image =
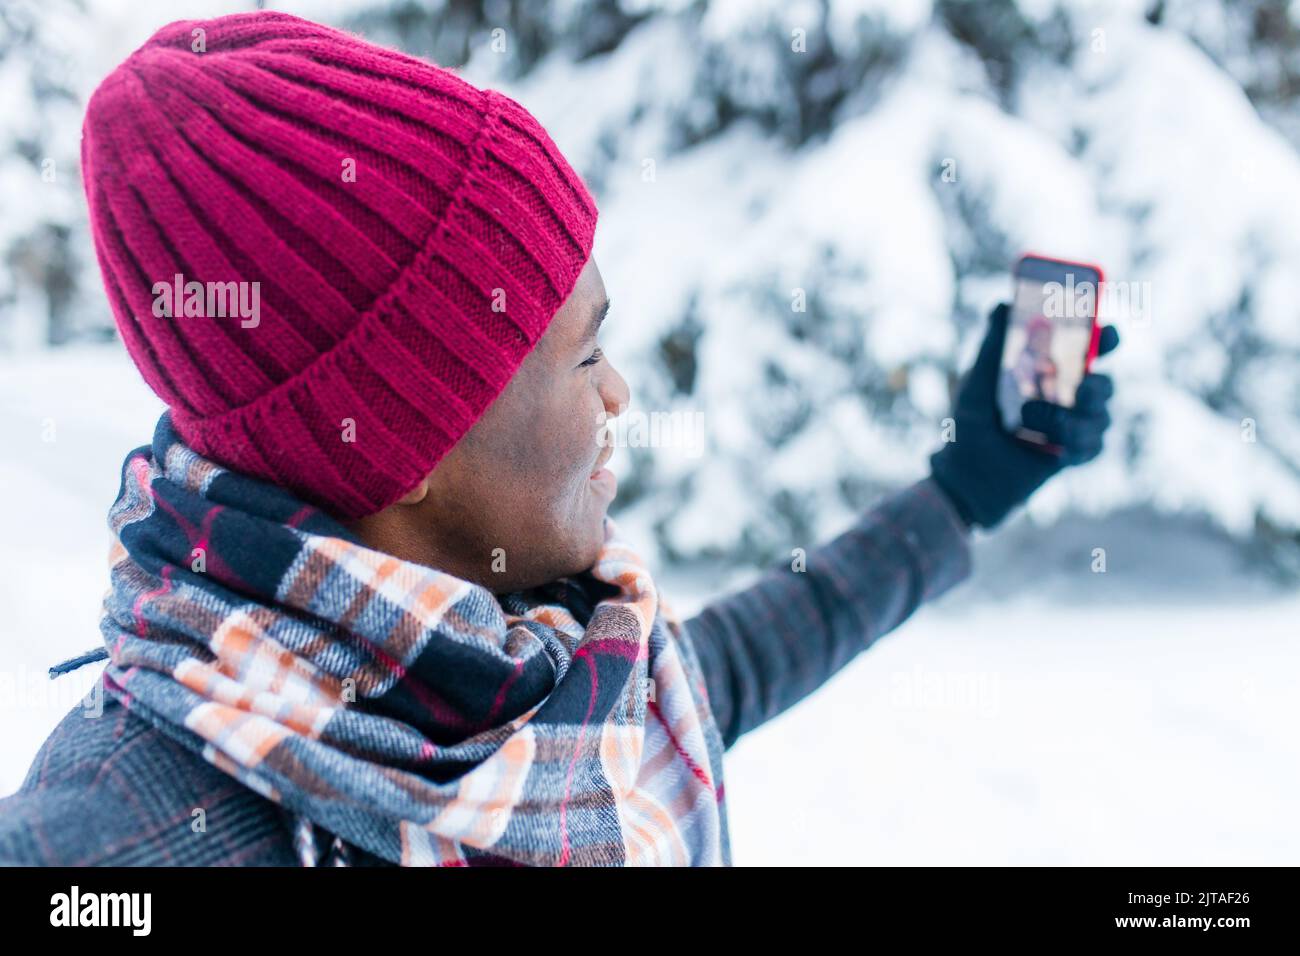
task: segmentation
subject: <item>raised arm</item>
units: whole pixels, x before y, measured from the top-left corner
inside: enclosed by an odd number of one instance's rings
[[[885,498],[846,532],[808,554],[805,571],[786,565],[768,572],[755,585],[708,606],[685,624],[700,659],[712,708],[726,746],[808,695],[861,651],[905,620],[923,602],[935,597],[970,575],[970,527],[993,528],[1060,469],[1089,461],[1100,453],[1110,418],[1106,406],[1114,385],[1107,374],[1086,373],[1069,408],[1034,399],[1023,404],[1022,420],[1062,450],[1056,455],[1020,442],[1001,428],[995,397],[1009,310],[1005,302],[993,310],[977,359],[962,379],[954,405],[955,435],[930,457],[931,476]],[[1118,331],[1108,325],[1099,331],[1098,356],[1111,352],[1118,344]]]
[[[791,561],[769,571],[753,585],[707,606],[685,624],[701,662],[712,709],[727,749],[746,732],[776,716],[812,692],[860,652],[904,621],[923,602],[935,597],[970,575],[970,531],[931,477],[888,496],[839,536],[807,553],[805,570],[794,570]]]

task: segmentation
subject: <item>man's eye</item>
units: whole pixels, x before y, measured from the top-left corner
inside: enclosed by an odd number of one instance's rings
[[[603,356],[603,351],[598,346],[589,358],[580,363],[580,367],[590,366],[595,364],[601,360]]]

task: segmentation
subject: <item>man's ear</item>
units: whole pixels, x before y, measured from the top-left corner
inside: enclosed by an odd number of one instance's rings
[[[427,495],[430,489],[429,479],[425,477],[412,489],[395,503],[399,505],[412,505],[420,503]]]

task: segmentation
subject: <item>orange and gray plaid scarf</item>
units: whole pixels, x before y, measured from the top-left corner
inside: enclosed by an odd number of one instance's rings
[[[612,519],[598,560],[587,573],[500,597],[479,585],[366,548],[341,524],[272,485],[223,469],[187,448],[164,414],[151,444],[130,453],[109,522],[116,536],[102,628],[109,657],[104,686],[125,705],[294,816],[303,863],[345,862],[348,845],[402,865],[517,865],[730,864],[722,775],[722,746],[693,647],[636,554],[620,541]],[[321,860],[319,833],[335,848],[332,860]]]

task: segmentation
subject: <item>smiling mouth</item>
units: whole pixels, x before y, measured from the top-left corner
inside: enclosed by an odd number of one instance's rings
[[[612,501],[617,494],[618,482],[617,477],[605,465],[613,453],[613,446],[606,446],[597,461],[595,469],[589,478],[589,487],[595,490],[600,497]]]
[[[613,455],[613,446],[606,446],[602,451],[589,478],[595,478],[604,470],[604,466]]]

